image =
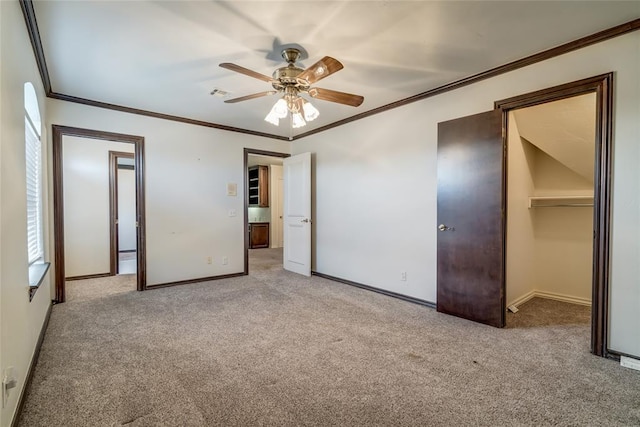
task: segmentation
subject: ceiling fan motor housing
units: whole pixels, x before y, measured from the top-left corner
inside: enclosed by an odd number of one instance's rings
[[[288,63],[287,67],[282,67],[275,70],[272,75],[275,81],[271,85],[277,90],[282,90],[289,87],[293,87],[298,91],[308,91],[310,84],[305,80],[297,78],[305,69],[295,66],[295,62],[297,61],[301,54],[300,50],[293,48],[287,48],[282,51],[282,56]]]
[[[297,78],[304,70],[293,65],[289,65],[288,67],[279,68],[273,72],[273,77],[274,81],[272,83],[273,88],[277,90],[284,90],[288,88],[294,89],[299,92],[305,92],[309,90],[309,83],[305,80]]]
[[[300,49],[288,48],[282,51],[282,57],[288,62],[287,66],[276,69],[270,77],[232,63],[220,63],[221,67],[264,81],[271,83],[276,92],[268,91],[224,101],[227,103],[233,103],[284,92],[284,99],[291,104],[290,110],[294,111],[295,106],[298,112],[305,105],[303,99],[299,98],[300,93],[305,93],[314,98],[356,107],[362,104],[364,97],[343,92],[310,87],[316,82],[342,69],[343,65],[334,58],[326,56],[308,68],[304,69],[294,65],[301,55]]]
[[[274,80],[279,80],[283,84],[295,84],[299,83],[297,78],[304,70],[301,68],[297,67],[293,65],[288,65],[290,66],[280,68],[274,71],[273,76]]]

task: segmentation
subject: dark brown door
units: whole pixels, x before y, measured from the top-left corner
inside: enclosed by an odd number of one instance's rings
[[[440,123],[438,127],[438,166],[437,211],[438,217],[437,262],[437,311],[498,327],[504,326],[504,196],[504,154],[502,132],[502,113],[500,109]]]

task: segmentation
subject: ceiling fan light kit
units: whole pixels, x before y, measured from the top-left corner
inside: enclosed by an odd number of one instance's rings
[[[309,102],[300,96],[298,92],[289,87],[285,89],[285,95],[276,102],[264,120],[277,126],[279,125],[279,120],[285,118],[291,113],[292,125],[293,129],[305,126],[307,122],[314,121],[319,115],[319,111]]]
[[[320,113],[317,108],[300,95],[305,94],[313,98],[356,107],[362,104],[364,100],[362,96],[320,88],[310,86],[316,82],[342,69],[343,65],[336,59],[326,56],[305,70],[295,65],[302,52],[294,48],[287,48],[282,51],[282,57],[289,65],[276,69],[273,73],[273,78],[231,63],[220,63],[220,67],[271,83],[274,90],[266,91],[228,100],[224,103],[235,103],[283,92],[283,97],[276,102],[264,120],[277,126],[280,120],[290,115],[292,128],[299,128],[318,117]]]
[[[303,108],[304,116],[307,121],[311,121],[318,117],[319,116],[319,112],[310,102],[304,101],[303,102]]]

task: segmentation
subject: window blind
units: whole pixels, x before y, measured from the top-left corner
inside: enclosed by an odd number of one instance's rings
[[[41,179],[42,161],[42,157],[41,142],[38,133],[26,115],[25,120],[26,160],[26,188],[27,210],[27,232],[28,254],[28,261],[30,265],[43,257],[42,203]]]

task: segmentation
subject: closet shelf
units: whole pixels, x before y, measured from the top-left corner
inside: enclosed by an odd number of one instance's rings
[[[593,207],[594,203],[594,196],[533,196],[529,198],[529,208],[548,207]]]

